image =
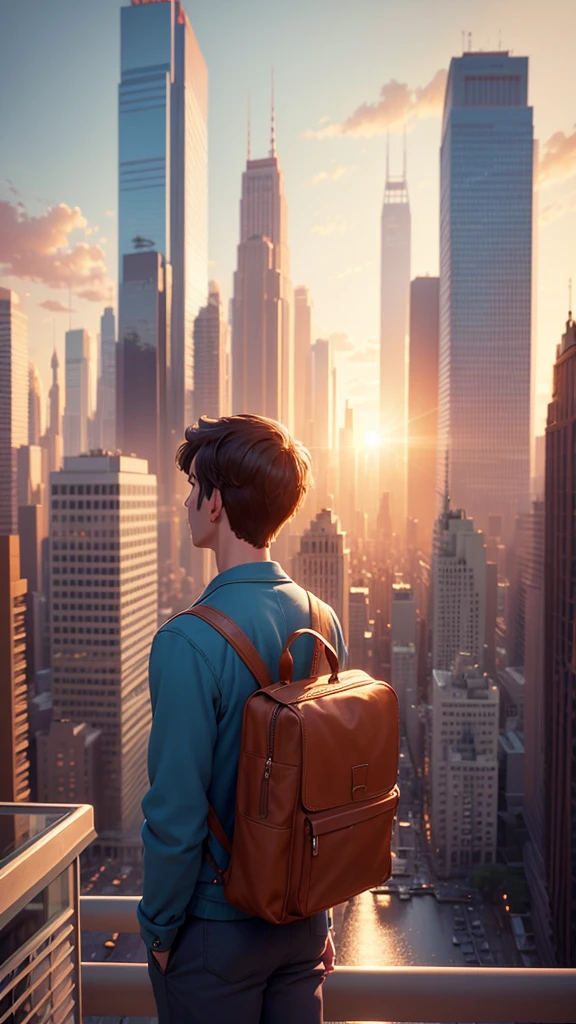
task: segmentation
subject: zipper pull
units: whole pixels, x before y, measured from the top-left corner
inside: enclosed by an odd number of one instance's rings
[[[262,779],[260,797],[260,817],[265,819],[268,815],[268,799],[269,783],[271,772],[272,757],[269,757],[266,761],[264,774]]]
[[[319,845],[317,836],[312,836],[312,852],[313,856],[317,856],[318,854],[318,845]]]

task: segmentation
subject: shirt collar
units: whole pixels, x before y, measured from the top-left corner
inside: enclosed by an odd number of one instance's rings
[[[233,567],[215,576],[198,599],[198,603],[203,601],[220,587],[232,583],[275,582],[285,583],[290,582],[290,578],[284,571],[277,561],[265,561],[263,562],[252,562]]]

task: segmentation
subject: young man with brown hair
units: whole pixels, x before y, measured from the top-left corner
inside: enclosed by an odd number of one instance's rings
[[[138,916],[149,955],[149,970],[161,1024],[322,1024],[322,980],[334,963],[326,913],[281,926],[248,916],[227,902],[218,872],[227,869],[228,856],[207,827],[208,805],[212,806],[228,837],[233,836],[236,786],[244,703],[258,684],[234,649],[206,622],[184,613],[166,623],[155,636],[150,657],[150,683],[153,717],[149,748],[150,789],[143,801],[144,885]],[[193,545],[214,550],[218,573],[198,600],[227,614],[251,640],[263,659],[273,680],[278,678],[279,656],[290,633],[311,624],[308,596],[270,557],[270,543],[303,503],[311,477],[310,454],[280,423],[254,415],[239,415],[213,420],[203,418],[187,431],[176,464],[188,477],[192,489],[186,503]],[[313,653],[314,638],[304,635],[294,643],[294,679],[308,677]],[[339,622],[332,611],[333,641],[343,665],[347,654]]]

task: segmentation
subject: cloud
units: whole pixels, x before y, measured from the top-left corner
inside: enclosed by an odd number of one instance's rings
[[[399,128],[411,120],[440,116],[442,111],[447,75],[446,69],[440,69],[425,86],[412,88],[394,79],[382,85],[379,99],[375,102],[366,102],[362,104],[342,122],[323,125],[315,130],[305,131],[305,137],[321,139],[343,136],[364,137],[368,138],[386,133],[388,129]]]
[[[347,230],[348,226],[339,215],[334,220],[320,224],[314,225],[311,229],[311,233],[326,236],[335,233],[340,233]]]
[[[313,176],[309,181],[305,183],[305,187],[315,186],[327,181],[336,181],[347,175],[353,168],[349,166],[338,164],[332,170],[326,171],[322,171]]]
[[[539,219],[540,225],[546,225],[562,219],[564,217],[576,212],[576,195],[573,195],[567,199],[558,201],[551,204],[546,207],[540,212]]]
[[[78,207],[71,208],[64,203],[48,208],[38,216],[31,216],[21,207],[0,200],[0,271],[7,275],[43,283],[52,288],[71,288],[90,301],[102,301],[108,295],[105,253],[99,244],[78,241],[72,245],[69,236],[77,230],[87,231],[88,223]]]
[[[570,136],[561,131],[554,133],[543,146],[539,169],[539,185],[545,185],[568,178],[576,174],[576,127]]]
[[[373,343],[369,343],[364,347],[356,350],[348,357],[348,361],[350,362],[366,364],[378,364],[379,360],[379,351],[378,346]]]
[[[112,210],[106,210],[105,212],[105,216],[108,217],[115,217],[116,215],[116,211]]]
[[[329,335],[328,340],[329,341],[333,351],[338,352],[344,352],[353,350],[354,346],[347,334],[343,332],[336,332]]]
[[[58,300],[45,300],[44,302],[38,303],[39,307],[55,313],[64,313],[75,312],[75,310],[66,306]]]

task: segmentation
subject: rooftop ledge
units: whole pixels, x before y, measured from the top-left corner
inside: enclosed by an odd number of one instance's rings
[[[410,967],[339,967],[327,980],[325,986],[325,1018],[331,1021],[372,1021],[383,1020],[431,1022],[472,1022],[481,1020],[487,1024],[509,1022],[576,1024],[576,970],[561,969]],[[102,963],[82,963],[83,1013],[92,1016],[154,1016],[156,1012],[146,964]],[[80,903],[82,930],[138,932],[136,909],[139,897],[82,897]]]

